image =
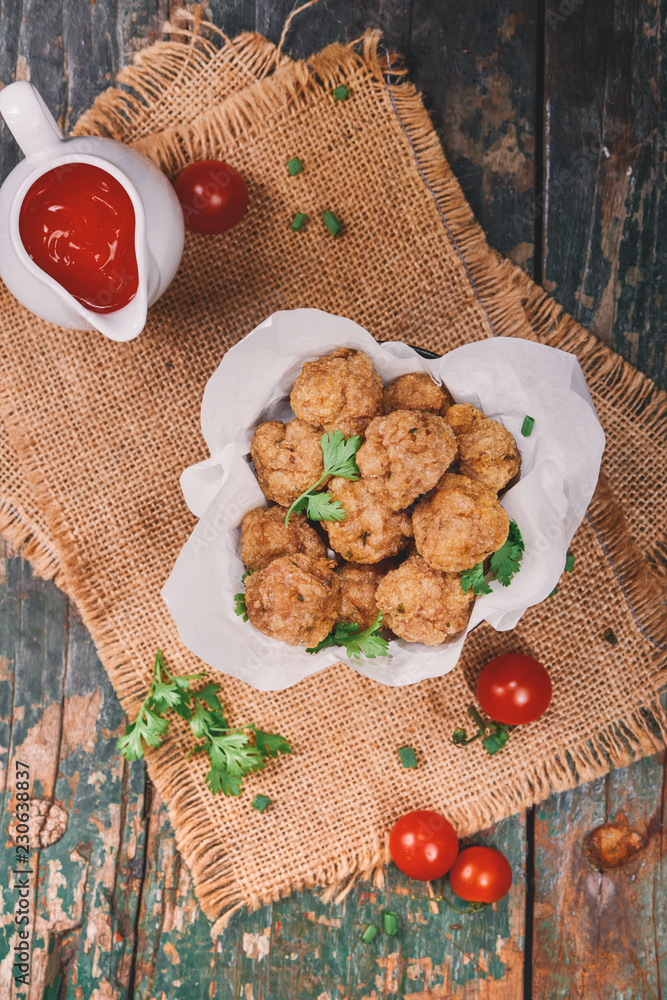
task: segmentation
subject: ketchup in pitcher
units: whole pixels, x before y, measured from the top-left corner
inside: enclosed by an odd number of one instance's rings
[[[19,230],[21,241],[32,260],[86,308],[96,313],[109,313],[125,307],[136,295],[138,288],[138,267],[134,248],[135,214],[131,199],[121,184],[105,170],[87,163],[67,163],[46,172],[31,186],[23,200],[19,216]]]

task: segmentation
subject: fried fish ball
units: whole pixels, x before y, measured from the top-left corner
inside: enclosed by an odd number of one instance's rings
[[[383,407],[382,411],[384,415],[397,410],[413,410],[426,411],[440,415],[444,415],[447,410],[455,402],[444,385],[438,386],[427,372],[417,372],[404,375],[383,390]]]
[[[287,509],[281,506],[266,508],[257,508],[247,513],[242,520],[241,558],[246,568],[254,571],[264,568],[274,559],[284,556],[302,553],[315,558],[326,558],[326,547],[316,532],[309,524],[305,515],[292,513],[286,526],[285,521]]]
[[[296,378],[289,401],[296,416],[329,432],[339,430],[347,437],[363,433],[370,420],[380,412],[382,399],[382,380],[375,370],[368,356],[361,351],[348,348],[341,348],[328,355],[304,364],[301,372]]]
[[[285,424],[279,421],[270,421],[260,424],[254,435],[251,447],[251,454],[260,488],[267,498],[287,508],[323,474],[324,469],[322,452],[320,444],[321,432],[303,420],[295,419]],[[325,489],[324,481],[317,489]]]
[[[386,573],[395,567],[388,560],[372,565],[361,565],[347,562],[338,568],[337,573],[340,585],[340,601],[337,621],[356,624],[362,629],[369,627],[376,619],[378,612],[375,597],[377,586]]]
[[[345,512],[345,518],[341,521],[326,521],[322,522],[328,533],[330,546],[346,559],[365,564],[371,564],[396,554],[405,546],[413,534],[410,516],[403,511],[392,512],[379,498],[369,491],[367,484],[363,479],[352,481],[336,476],[329,482],[328,491],[332,499],[340,502]]]
[[[384,625],[388,626],[397,635],[409,641],[437,645],[459,633],[466,627],[474,598],[471,593],[463,593],[458,575],[454,573],[444,573],[432,568],[418,555],[412,555],[397,568],[386,575],[377,587],[375,598],[378,609],[382,611]]]
[[[357,464],[369,489],[392,510],[400,510],[408,506],[420,495],[431,489],[453,461],[457,453],[454,433],[443,418],[433,414],[398,409],[384,417],[377,417],[368,425],[365,441],[356,454]]]
[[[413,512],[413,526],[417,550],[433,569],[456,573],[475,565],[500,548],[506,540],[509,532],[509,518],[492,489],[479,482],[462,475],[445,474],[440,481],[437,490],[431,498],[421,500]]]
[[[318,559],[300,553],[275,559],[269,565],[246,578],[246,604],[248,619],[255,628],[267,635],[292,645],[314,646],[328,635],[337,619],[340,586],[335,571],[335,563],[327,559]]]
[[[469,404],[454,404],[446,413],[445,419],[454,432],[459,452],[459,472],[483,483],[498,492],[516,475],[520,468],[521,457],[512,434],[504,426],[488,417],[477,408]]]

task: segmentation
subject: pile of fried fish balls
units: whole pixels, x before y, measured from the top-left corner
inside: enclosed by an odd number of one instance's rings
[[[462,590],[459,573],[483,561],[505,544],[510,523],[497,495],[520,471],[520,455],[511,432],[470,404],[456,404],[445,387],[437,384],[426,371],[407,374],[385,387],[365,352],[343,347],[326,356],[305,363],[294,384],[289,403],[296,417],[286,423],[272,419],[257,426],[250,451],[259,484],[270,505],[250,511],[242,520],[241,559],[250,573],[246,578],[246,605],[249,622],[261,632],[291,645],[314,647],[342,621],[367,629],[382,612],[382,626],[407,641],[436,645],[450,640],[465,630],[475,596]],[[321,436],[332,431],[362,438],[356,456],[361,478],[327,477],[318,487],[343,504],[344,520],[312,522],[302,513],[291,513],[286,526],[287,509],[324,474]]]

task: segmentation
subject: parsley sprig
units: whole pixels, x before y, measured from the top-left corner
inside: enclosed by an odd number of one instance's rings
[[[351,657],[359,659],[362,654],[369,658],[387,655],[388,647],[388,642],[380,636],[379,632],[382,622],[382,613],[379,612],[374,622],[363,631],[357,623],[338,623],[333,631],[314,647],[305,649],[309,653],[316,653],[325,648],[333,646],[344,646]]]
[[[244,776],[265,768],[268,759],[293,750],[288,742],[283,736],[263,732],[251,723],[235,727],[228,727],[223,706],[217,696],[221,686],[212,682],[197,691],[192,690],[191,683],[204,677],[203,673],[173,677],[167,670],[162,652],[158,650],[156,654],[151,685],[135,719],[126,726],[125,734],[118,739],[117,748],[128,761],[144,758],[145,747],[157,747],[166,735],[169,723],[164,714],[171,710],[188,722],[194,738],[203,741],[193,746],[187,754],[207,753],[211,766],[205,780],[212,794],[240,795]]]
[[[243,621],[246,622],[248,621],[245,590],[234,595],[235,609],[235,614],[242,616]],[[248,576],[255,572],[251,569],[243,573],[241,579],[244,584]]]
[[[504,544],[497,552],[493,553],[490,559],[490,570],[503,586],[508,586],[513,576],[518,572],[525,547],[520,530],[516,522],[512,520],[510,523],[508,536]],[[468,569],[459,572],[461,587],[465,594],[471,588],[475,596],[491,593],[491,588],[485,578],[483,562],[481,562]]]
[[[361,436],[355,435],[346,439],[341,431],[334,431],[322,435],[320,442],[323,456],[324,473],[316,482],[297,498],[287,511],[285,522],[286,527],[292,512],[305,512],[307,517],[312,520],[342,521],[346,516],[340,501],[331,499],[330,494],[317,492],[317,487],[330,476],[338,476],[354,481],[361,476],[355,460],[356,453],[361,444]]]

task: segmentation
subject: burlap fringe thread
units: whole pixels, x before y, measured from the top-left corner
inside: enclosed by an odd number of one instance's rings
[[[534,339],[577,353],[588,375],[608,385],[630,391],[635,406],[651,410],[656,431],[665,428],[667,409],[655,387],[582,329],[510,262],[491,252],[456,183],[447,170],[444,155],[413,85],[386,83],[387,64],[379,55],[379,32],[368,32],[363,40],[363,53],[338,44],[289,69],[277,67],[269,83],[255,83],[191,125],[173,129],[159,152],[162,166],[173,171],[198,149],[213,141],[223,147],[228,139],[266,127],[267,118],[297,107],[304,96],[326,99],[331,86],[342,78],[353,82],[357,73],[370,74],[379,100],[393,103],[401,129],[440,208],[453,227],[485,309],[497,330],[506,335],[526,335],[527,320],[532,324]],[[548,761],[533,765],[509,791],[493,792],[470,807],[460,832],[463,836],[548,797],[661,749],[667,737],[667,713],[656,693],[646,707],[633,709],[625,719],[614,723],[581,745],[561,750]],[[213,837],[201,840],[201,798],[192,796],[191,773],[176,740],[163,744],[160,773],[148,762],[150,774],[173,815],[178,814],[177,845],[192,868],[202,909],[214,921],[212,935],[220,934],[236,911],[248,905],[252,910],[275,899],[270,895],[242,900],[234,886],[234,876]],[[383,885],[383,868],[389,859],[386,843],[377,843],[370,851],[323,864],[318,871],[287,886],[284,893],[325,886],[324,899],[343,899],[359,878]],[[658,644],[667,641],[667,629],[653,612],[654,594],[643,572],[634,572],[632,545],[621,542],[610,554],[625,575],[624,583],[638,614],[646,615]],[[86,620],[108,668],[122,676],[130,673],[119,638],[111,633],[102,603],[92,597],[83,603]],[[77,549],[59,511],[40,479],[40,470],[33,467],[27,471],[54,533],[71,554]],[[141,100],[154,92],[160,78],[161,57],[157,51],[144,54],[142,66],[123,73]],[[95,123],[111,122],[113,101],[126,100],[128,111],[135,108],[135,96],[109,96],[109,106],[100,98],[93,113]],[[622,514],[616,511],[602,517],[598,525],[608,539],[618,537]],[[136,695],[123,697],[124,707],[131,712],[143,695],[144,681],[132,668],[130,680]],[[81,558],[70,557],[69,576],[81,582],[89,578],[90,567]],[[253,46],[263,49],[267,40],[245,35],[244,54],[251,59]],[[27,431],[14,425],[12,430],[29,444]],[[167,74],[167,83],[180,61],[174,59]]]

